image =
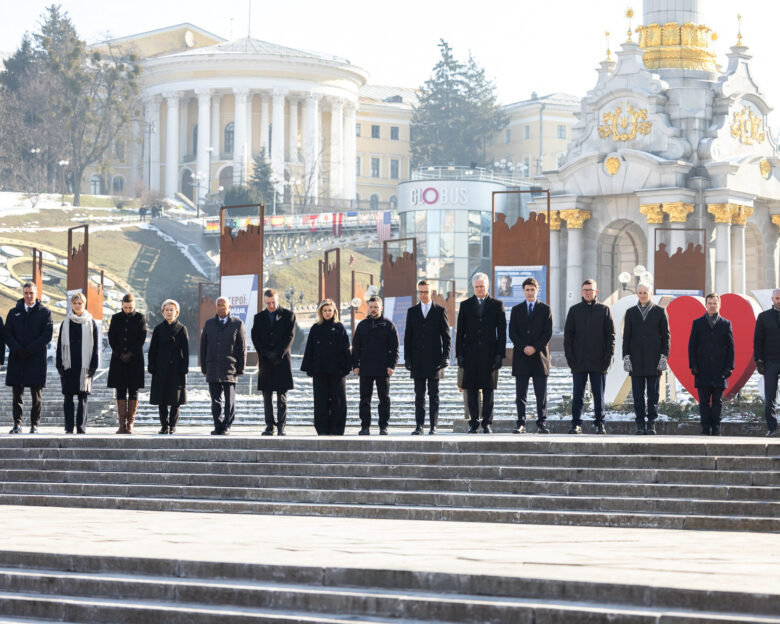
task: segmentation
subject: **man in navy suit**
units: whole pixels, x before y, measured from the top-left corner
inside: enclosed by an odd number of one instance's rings
[[[764,385],[765,417],[768,429],[767,436],[775,436],[777,429],[776,406],[776,398],[780,373],[780,289],[774,289],[772,293],[772,308],[759,313],[756,323],[754,335],[754,357],[759,374],[764,375]]]
[[[437,432],[439,404],[439,381],[443,376],[449,360],[451,339],[446,309],[431,301],[430,283],[426,280],[420,280],[417,285],[420,302],[408,309],[404,337],[404,352],[405,366],[414,380],[415,396],[415,411],[416,427],[411,435],[422,435],[425,418],[425,397],[426,383],[428,389],[430,413],[430,424],[429,435]]]
[[[547,380],[550,368],[550,356],[549,345],[553,330],[551,310],[547,304],[537,300],[538,290],[538,281],[530,276],[523,283],[523,290],[526,301],[512,307],[509,328],[509,336],[514,346],[513,351],[512,373],[516,380],[517,425],[513,433],[525,433],[527,395],[529,380],[533,380],[537,409],[537,429],[539,433],[549,433],[549,429],[545,426],[547,415]]]
[[[728,386],[728,379],[734,371],[734,340],[730,321],[720,316],[720,297],[715,293],[709,293],[705,299],[707,314],[693,321],[689,342],[689,367],[695,378],[695,386],[698,390],[702,435],[720,436],[720,419],[722,407],[722,394]]]

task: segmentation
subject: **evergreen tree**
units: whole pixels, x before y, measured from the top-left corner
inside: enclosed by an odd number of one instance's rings
[[[486,78],[484,69],[479,66],[471,55],[466,63],[456,60],[449,45],[442,38],[438,45],[442,56],[433,69],[431,76],[419,90],[419,103],[414,112],[411,126],[412,134],[411,149],[414,166],[437,165],[465,165],[485,163],[485,145],[488,140],[507,125],[508,119],[498,107],[495,94],[495,85]]]
[[[273,181],[273,170],[265,152],[265,148],[261,148],[260,152],[253,158],[253,169],[249,184],[249,187],[254,190],[260,200],[268,209],[273,203],[275,190]]]

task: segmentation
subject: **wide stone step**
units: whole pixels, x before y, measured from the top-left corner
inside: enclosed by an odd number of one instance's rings
[[[586,622],[639,623],[780,622],[776,609],[776,597],[746,592],[709,592],[699,590],[526,578],[520,579],[434,572],[235,564],[122,557],[97,557],[0,551],[0,609],[5,617],[25,616],[49,621],[90,622],[260,622],[440,622],[455,623],[490,622],[494,624]]]

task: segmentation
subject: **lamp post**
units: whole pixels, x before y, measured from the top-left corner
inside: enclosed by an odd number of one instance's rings
[[[60,167],[62,179],[62,189],[61,206],[65,206],[64,198],[66,187],[65,169],[69,164],[68,160],[63,159],[57,162]]]
[[[204,176],[203,172],[197,172],[197,174],[191,174],[191,179],[196,182],[196,193],[195,197],[196,203],[196,218],[199,218],[199,214],[200,200],[199,193],[200,183]]]
[[[29,150],[33,157],[34,163],[35,168],[37,169],[37,155],[41,153],[41,148],[32,148]],[[38,195],[39,193],[39,180],[36,171],[35,182],[35,194]]]
[[[276,215],[277,189],[279,184],[281,181],[278,175],[273,174],[269,177],[273,190],[273,207],[272,212],[273,216],[277,216]]]
[[[621,285],[622,290],[636,294],[636,288],[641,281],[652,282],[653,278],[652,274],[648,272],[646,268],[642,265],[636,265],[633,270],[634,283],[632,288],[627,285],[632,281],[632,276],[629,272],[625,271],[619,274],[618,279]]]
[[[290,191],[290,201],[291,207],[290,212],[294,217],[294,197],[295,189],[299,181],[297,178],[292,177],[284,182],[284,185],[289,187]]]
[[[502,176],[507,177],[512,177],[515,168],[514,164],[511,160],[509,161],[505,158],[503,158],[499,161],[494,161],[494,169],[500,170],[502,172]]]
[[[151,155],[152,151],[151,144],[151,138],[152,134],[156,134],[156,122],[152,121],[153,122],[146,122],[147,136],[148,136],[146,148],[147,152],[147,159],[148,163],[147,174],[147,190],[151,190],[151,176],[152,164]]]
[[[206,187],[207,189],[207,194],[211,193],[210,187],[212,167],[212,156],[215,149],[213,146],[209,146],[206,150],[209,155],[209,163]]]
[[[285,292],[285,296],[290,306],[291,311],[294,311],[294,297],[296,290],[295,286],[290,286]]]

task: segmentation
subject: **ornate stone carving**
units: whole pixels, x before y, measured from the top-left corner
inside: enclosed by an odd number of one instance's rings
[[[616,157],[613,156],[606,159],[604,165],[605,170],[609,176],[614,176],[617,172],[621,165],[620,160]]]
[[[662,208],[663,212],[669,215],[669,219],[671,223],[685,223],[689,214],[691,214],[694,210],[694,204],[681,202],[670,202],[668,203],[663,203]]]
[[[731,224],[733,216],[737,207],[735,204],[727,203],[721,203],[719,204],[708,204],[707,207],[709,213],[713,215],[715,219],[715,223],[724,223]]]
[[[658,203],[654,204],[644,204],[640,205],[640,213],[646,216],[647,224],[659,224],[663,223],[664,214],[662,209],[662,205]]]
[[[591,211],[578,209],[560,210],[560,216],[566,223],[567,229],[582,229],[583,227],[584,221],[591,218]]]
[[[771,175],[772,171],[772,165],[768,159],[764,159],[759,163],[759,167],[761,175],[764,179],[768,179]]]
[[[646,68],[653,70],[661,68],[677,68],[708,71],[716,72],[715,54],[709,50],[710,29],[704,25],[689,23],[680,24],[673,22],[664,24],[652,23],[645,26],[639,26],[636,30],[640,36],[640,48],[643,52],[643,61]]]
[[[602,125],[598,127],[598,134],[602,139],[611,138],[616,141],[626,141],[635,139],[639,135],[648,135],[652,130],[652,122],[647,121],[647,109],[638,109],[627,103],[622,106],[617,106],[613,112],[606,112],[602,114]],[[624,115],[624,106],[626,111]]]
[[[561,217],[558,210],[550,210],[550,230],[560,231],[561,227]],[[541,214],[546,215],[544,212]]]
[[[754,212],[754,208],[750,206],[736,205],[734,208],[732,223],[735,225],[745,225],[747,220]]]
[[[730,128],[731,137],[738,139],[740,143],[747,145],[751,145],[763,143],[765,139],[765,133],[763,129],[763,117],[759,114],[757,115],[750,106],[746,104],[738,111],[734,111]]]
[[[775,224],[778,228],[779,231],[780,229],[780,214],[774,214],[776,215],[771,215],[771,219],[773,224]]]

